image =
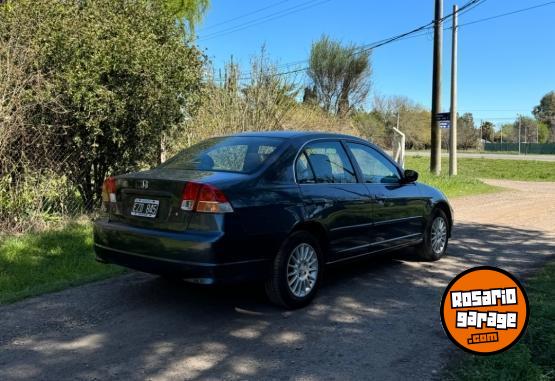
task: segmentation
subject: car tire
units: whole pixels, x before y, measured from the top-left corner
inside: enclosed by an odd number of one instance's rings
[[[313,235],[305,231],[299,231],[290,235],[286,240],[280,249],[273,262],[271,276],[266,282],[265,286],[266,292],[271,302],[279,306],[289,309],[295,309],[303,307],[309,304],[316,294],[320,284],[322,276],[323,260],[320,246]]]
[[[445,213],[440,209],[435,209],[426,227],[422,243],[417,246],[417,253],[420,259],[427,261],[436,261],[445,255],[447,249],[449,237],[449,222]]]

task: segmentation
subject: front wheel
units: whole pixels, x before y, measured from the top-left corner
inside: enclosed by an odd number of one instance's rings
[[[426,228],[423,241],[417,248],[418,255],[421,259],[429,261],[434,261],[439,259],[444,256],[447,249],[449,232],[449,225],[448,220],[444,212],[440,209],[436,209],[433,214],[431,219]]]
[[[291,309],[299,308],[307,305],[314,297],[320,284],[321,274],[322,259],[320,248],[316,239],[309,232],[299,231],[289,236],[278,253],[274,260],[271,277],[266,283],[266,292],[269,298],[273,303],[286,308]]]

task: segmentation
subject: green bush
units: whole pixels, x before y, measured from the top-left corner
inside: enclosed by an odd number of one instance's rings
[[[0,106],[0,172],[20,176],[19,165],[36,170],[51,169],[75,185],[86,207],[98,204],[101,185],[107,174],[125,172],[156,163],[160,154],[161,135],[173,128],[183,128],[183,121],[194,114],[198,106],[202,84],[201,79],[204,58],[190,40],[190,35],[164,2],[145,0],[127,1],[121,0],[70,1],[50,0],[16,0],[0,4],[0,67],[16,66],[20,75],[20,83],[8,83],[9,77],[0,77],[8,92],[21,88],[25,90],[18,99],[17,108]]]
[[[7,175],[0,177],[0,230],[27,230],[34,227],[39,227],[50,221],[57,221],[69,216],[76,216],[82,214],[86,209],[76,189],[65,176],[60,176],[51,171],[43,171],[39,173],[20,175],[15,181],[13,176]]]

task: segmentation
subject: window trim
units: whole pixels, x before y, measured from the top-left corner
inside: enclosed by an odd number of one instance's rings
[[[359,171],[358,164],[353,163],[353,159],[349,150],[345,146],[342,138],[326,137],[311,139],[303,143],[296,153],[293,163],[293,175],[294,183],[298,185],[342,185],[357,184],[361,183],[361,179]],[[316,142],[325,142],[327,141],[334,142],[338,143],[344,150],[348,160],[352,167],[354,171],[354,176],[356,181],[351,183],[320,183],[316,182],[312,183],[299,183],[297,178],[296,169],[297,160],[302,153],[304,153],[305,147],[309,144]],[[310,161],[307,156],[307,161],[311,167]],[[314,176],[316,175],[312,169]]]

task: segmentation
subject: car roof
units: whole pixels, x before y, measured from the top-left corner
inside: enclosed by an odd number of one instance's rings
[[[285,131],[256,131],[244,132],[233,135],[233,136],[258,137],[271,137],[288,139],[299,138],[309,139],[326,138],[352,139],[357,140],[363,140],[359,138],[351,135],[314,131],[301,131],[289,130]]]

